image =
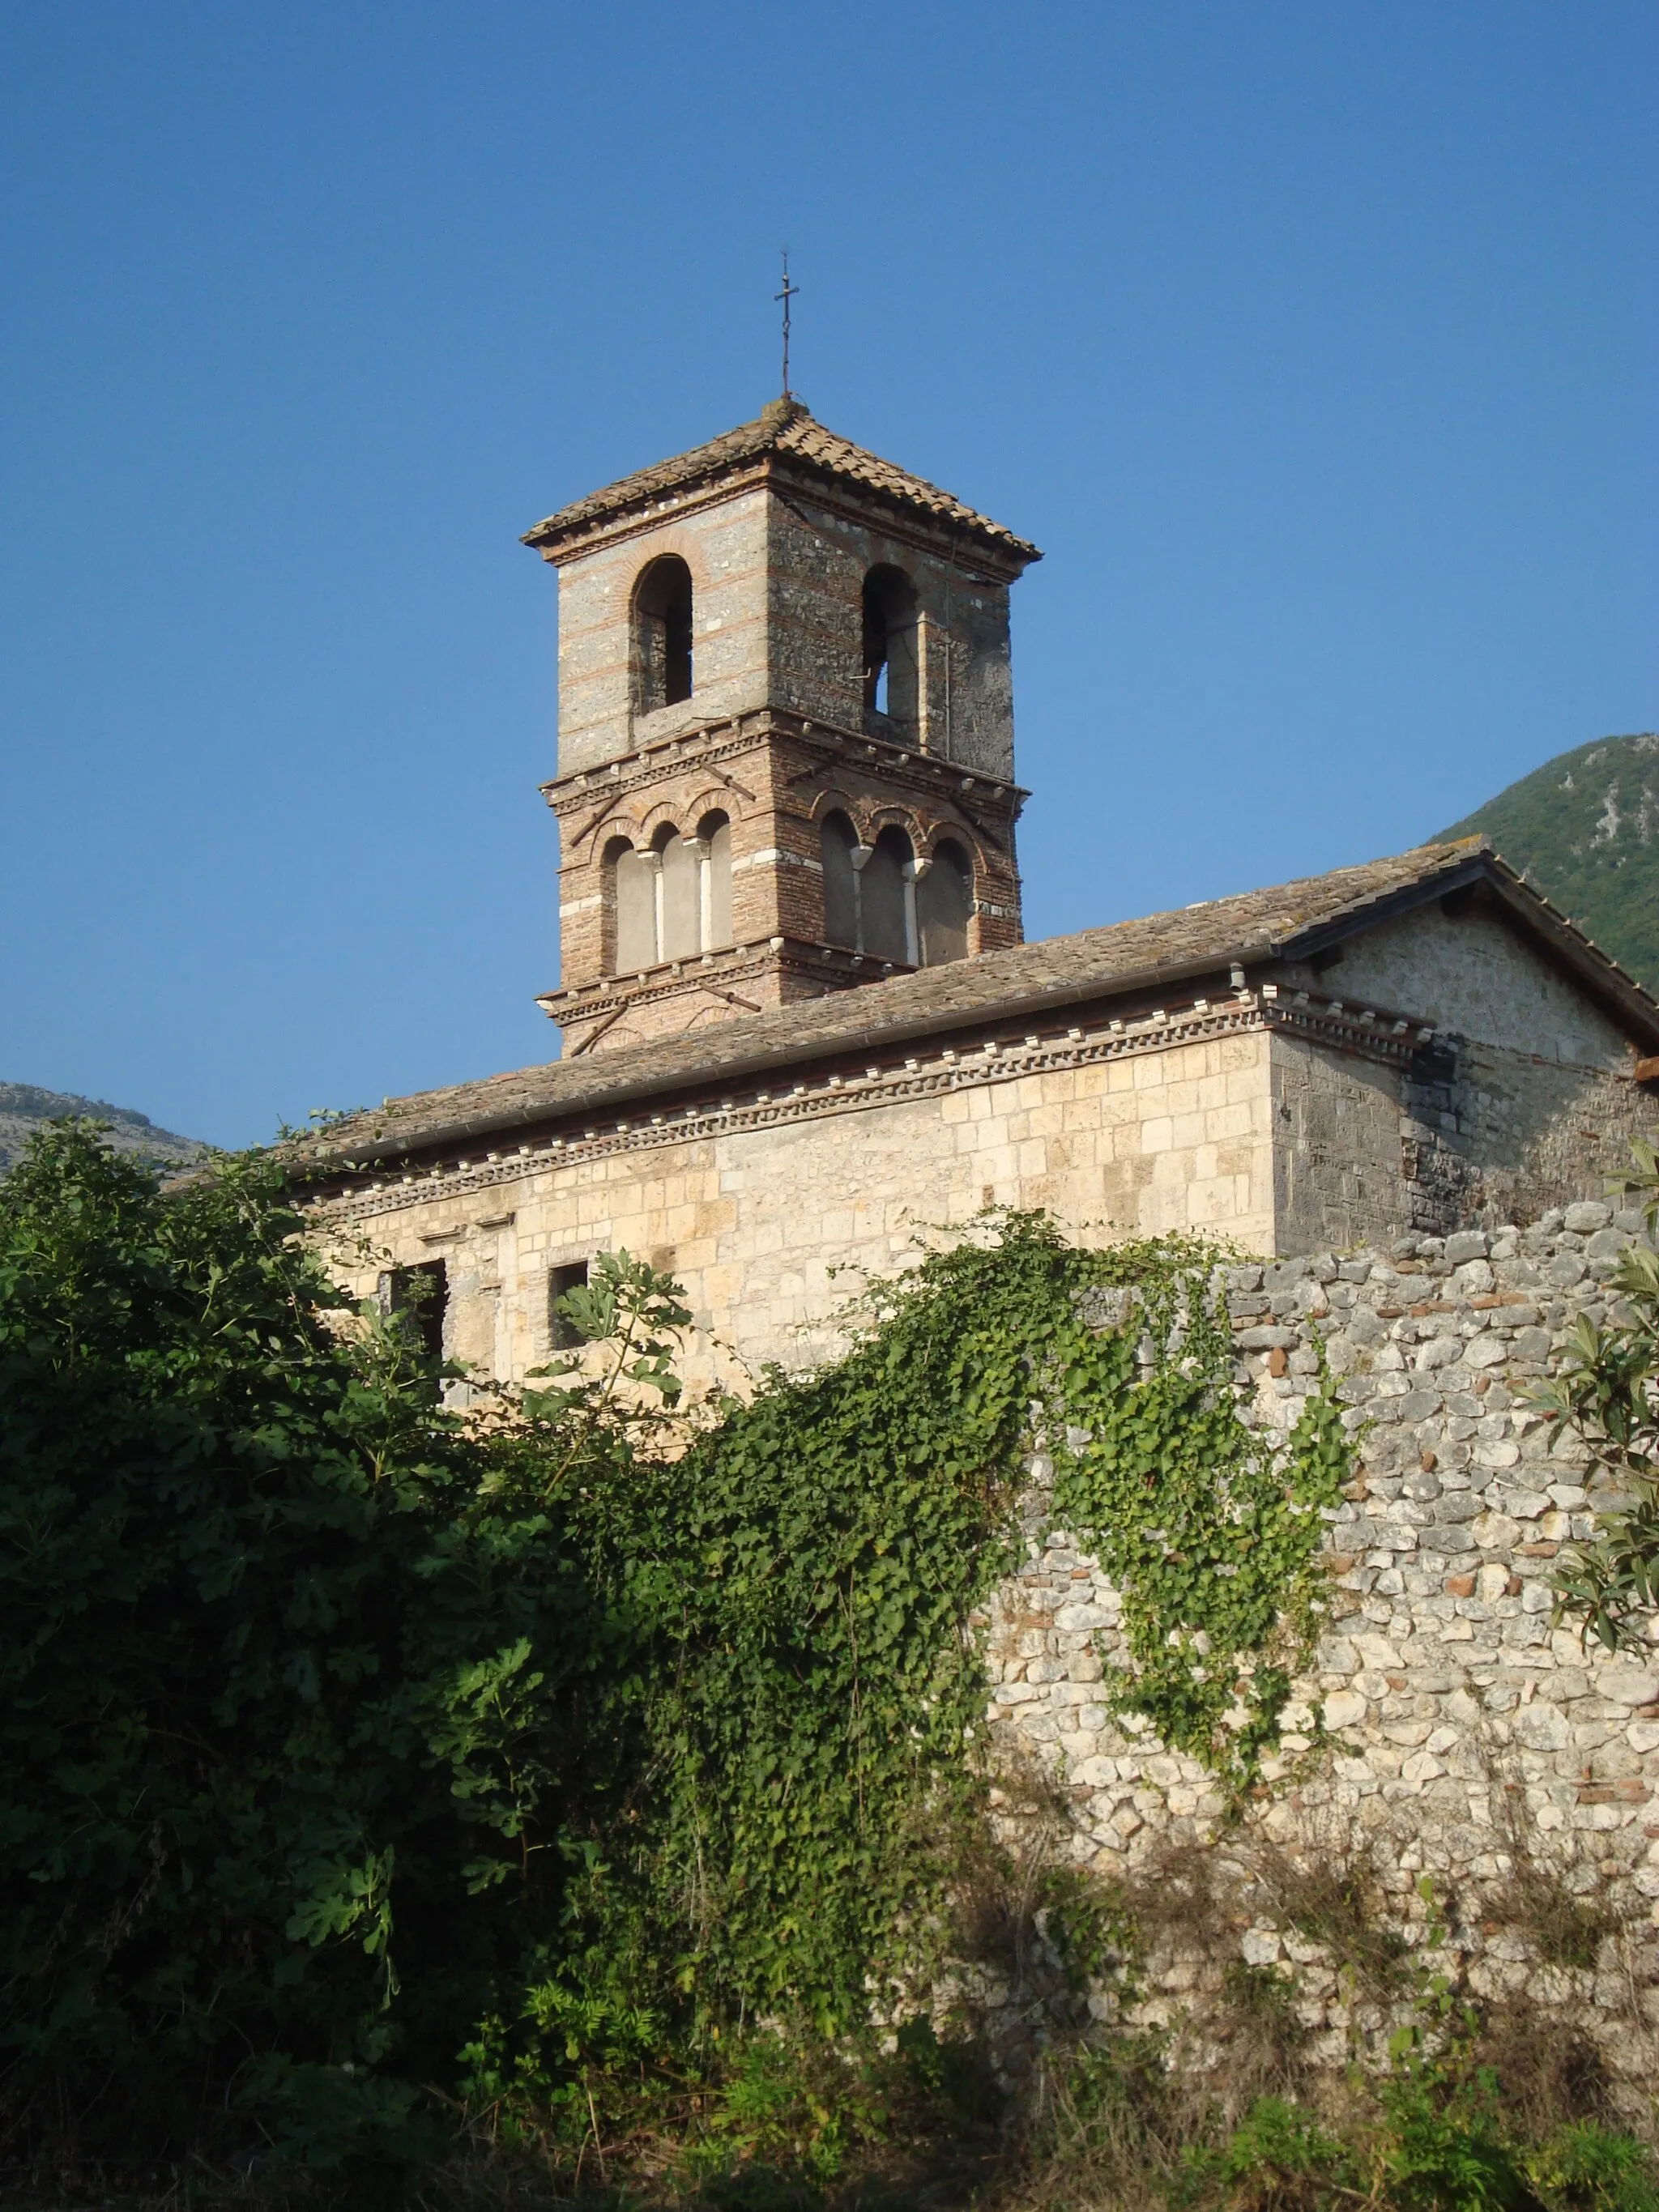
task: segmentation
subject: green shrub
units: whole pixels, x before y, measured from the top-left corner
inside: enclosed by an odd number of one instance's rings
[[[1593,2120],[1584,2120],[1563,2125],[1523,2158],[1526,2175],[1549,2212],[1656,2212],[1659,2200],[1652,2158],[1646,2148],[1628,2136],[1610,2132]]]
[[[170,1192],[77,1124],[41,1137],[0,1191],[0,2118],[13,2145],[134,2160],[258,2152],[335,2173],[418,2158],[445,2112],[495,2138],[583,2145],[720,2090],[731,2124],[767,2128],[776,2052],[750,2039],[756,2021],[793,2021],[793,2048],[854,2039],[921,1990],[950,1944],[950,1890],[982,1810],[984,1680],[969,1619],[1008,1565],[1033,1401],[1092,1441],[1061,1462],[1061,1494],[1122,1580],[1133,1670],[1120,1699],[1241,1781],[1276,1730],[1290,1664],[1310,1626],[1317,1512],[1343,1450],[1330,1401],[1316,1395],[1285,1469],[1239,1422],[1206,1247],[1076,1251],[1042,1218],[1007,1215],[878,1293],[847,1356],[804,1378],[769,1376],[751,1402],[678,1415],[674,1352],[687,1316],[673,1285],[618,1255],[572,1300],[588,1352],[476,1419],[449,1412],[416,1330],[350,1307],[316,1257],[279,1157],[233,1158]],[[1084,1977],[1118,1939],[1088,1886],[1062,1881],[1037,1903],[1071,1971]],[[1079,1300],[1098,1285],[1139,1285],[1120,1327],[1091,1328]]]

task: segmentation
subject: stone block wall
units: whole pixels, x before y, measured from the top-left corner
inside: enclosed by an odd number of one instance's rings
[[[1631,1080],[1628,1073],[1453,1035],[1441,1040],[1407,1080],[1402,1093],[1401,1222],[1421,1231],[1443,1233],[1464,1223],[1532,1219],[1565,1198],[1596,1193],[1629,1165],[1631,1139],[1652,1127],[1656,1106],[1650,1090]]]
[[[1280,991],[1339,1005],[1402,1009],[1433,1035],[1403,1072],[1346,1061],[1287,1038],[1275,1047],[1276,1127],[1282,1139],[1277,1184],[1280,1250],[1388,1237],[1401,1227],[1442,1235],[1462,1225],[1535,1219],[1546,1208],[1598,1193],[1629,1164],[1629,1141],[1654,1121],[1653,1093],[1632,1080],[1633,1055],[1623,1030],[1577,984],[1560,975],[1500,910],[1470,897],[1471,886],[1347,940],[1320,965],[1285,963]]]
[[[808,1085],[773,1079],[692,1118],[684,1134],[652,1113],[595,1127],[523,1158],[510,1153],[347,1197],[318,1220],[368,1237],[398,1265],[445,1255],[450,1272],[452,1349],[507,1380],[548,1357],[547,1270],[620,1248],[650,1259],[680,1279],[696,1320],[687,1361],[694,1382],[738,1379],[740,1362],[802,1367],[842,1343],[836,1316],[864,1273],[884,1278],[915,1261],[929,1227],[963,1224],[987,1204],[1048,1208],[1081,1239],[1200,1230],[1263,1249],[1273,1241],[1267,1036],[1247,1030],[1121,1055],[1046,1066],[1042,1048],[983,1054],[938,1045],[894,1066]],[[374,1279],[346,1257],[345,1272],[365,1296]]]
[[[1404,2014],[1339,1972],[1343,1962],[1290,1920],[1261,1875],[1264,1851],[1306,1867],[1368,1865],[1390,1926],[1420,1954],[1441,1924],[1436,1954],[1479,1997],[1530,2002],[1595,2045],[1634,2116],[1659,2063],[1659,1630],[1642,1661],[1612,1657],[1552,1624],[1550,1573],[1564,1544],[1592,1533],[1595,1503],[1584,1449],[1570,1435],[1555,1443],[1523,1392],[1560,1364],[1576,1316],[1608,1315],[1607,1277],[1642,1228],[1640,1217],[1589,1200],[1513,1225],[1232,1268],[1230,1301],[1251,1419],[1285,1434],[1316,1383],[1322,1340],[1358,1447],[1359,1473],[1328,1518],[1328,1629],[1289,1710],[1290,1727],[1242,1826],[1235,1827],[1206,1770],[1113,1715],[1101,1687],[1123,1663],[1120,1596],[1047,1504],[1051,1462],[1034,1461],[1024,1566],[1000,1595],[987,1626],[993,1741],[1009,1771],[1040,1770],[1065,1806],[1062,1852],[1075,1863],[1128,1880],[1168,1869],[1181,1845],[1210,1845],[1234,1960],[1282,1974],[1318,2051],[1335,2063]],[[1176,1935],[1166,1936],[1130,2019],[1169,2023],[1218,1964]],[[1551,1954],[1540,1899],[1565,1898],[1605,1918],[1607,1931],[1577,1965]],[[1006,1984],[988,1991],[1006,2042],[1045,2032],[1042,2008]],[[1089,2001],[1098,2018],[1126,2013],[1114,1984],[1097,1984]]]
[[[1271,1063],[1275,1154],[1275,1205],[1278,1249],[1293,1251],[1334,1242],[1349,1245],[1394,1234],[1412,1218],[1401,1175],[1401,1071],[1355,1054],[1337,1054],[1292,1036],[1278,1036],[1273,1041]]]

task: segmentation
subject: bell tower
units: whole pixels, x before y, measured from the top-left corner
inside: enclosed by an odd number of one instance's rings
[[[1008,591],[1038,550],[952,497],[828,431],[793,396],[771,404],[757,421],[564,507],[524,538],[560,571],[558,775],[543,788],[560,825],[562,985],[538,1001],[562,1026],[570,1054],[644,1042],[1020,941],[1014,824],[1025,794],[1015,785]]]

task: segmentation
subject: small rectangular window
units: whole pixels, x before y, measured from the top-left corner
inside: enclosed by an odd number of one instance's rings
[[[550,1348],[556,1352],[574,1350],[587,1340],[569,1316],[560,1310],[560,1302],[569,1291],[586,1286],[589,1262],[586,1259],[550,1267],[548,1279],[548,1313]]]
[[[395,1268],[380,1277],[379,1300],[381,1311],[387,1317],[404,1316],[426,1358],[436,1362],[443,1358],[448,1293],[447,1263],[440,1258]]]

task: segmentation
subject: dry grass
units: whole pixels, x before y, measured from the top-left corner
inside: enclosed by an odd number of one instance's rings
[[[1491,1800],[1498,1836],[1511,1868],[1506,1878],[1488,1886],[1482,1898],[1483,1916],[1489,1924],[1510,1927],[1528,1939],[1544,1964],[1586,1972],[1596,1967],[1603,1941],[1618,1929],[1623,1919],[1612,1894],[1617,1870],[1612,1866],[1587,1864],[1576,1851],[1566,1861],[1539,1855],[1525,1814],[1524,1789],[1516,1780],[1495,1778]]]

